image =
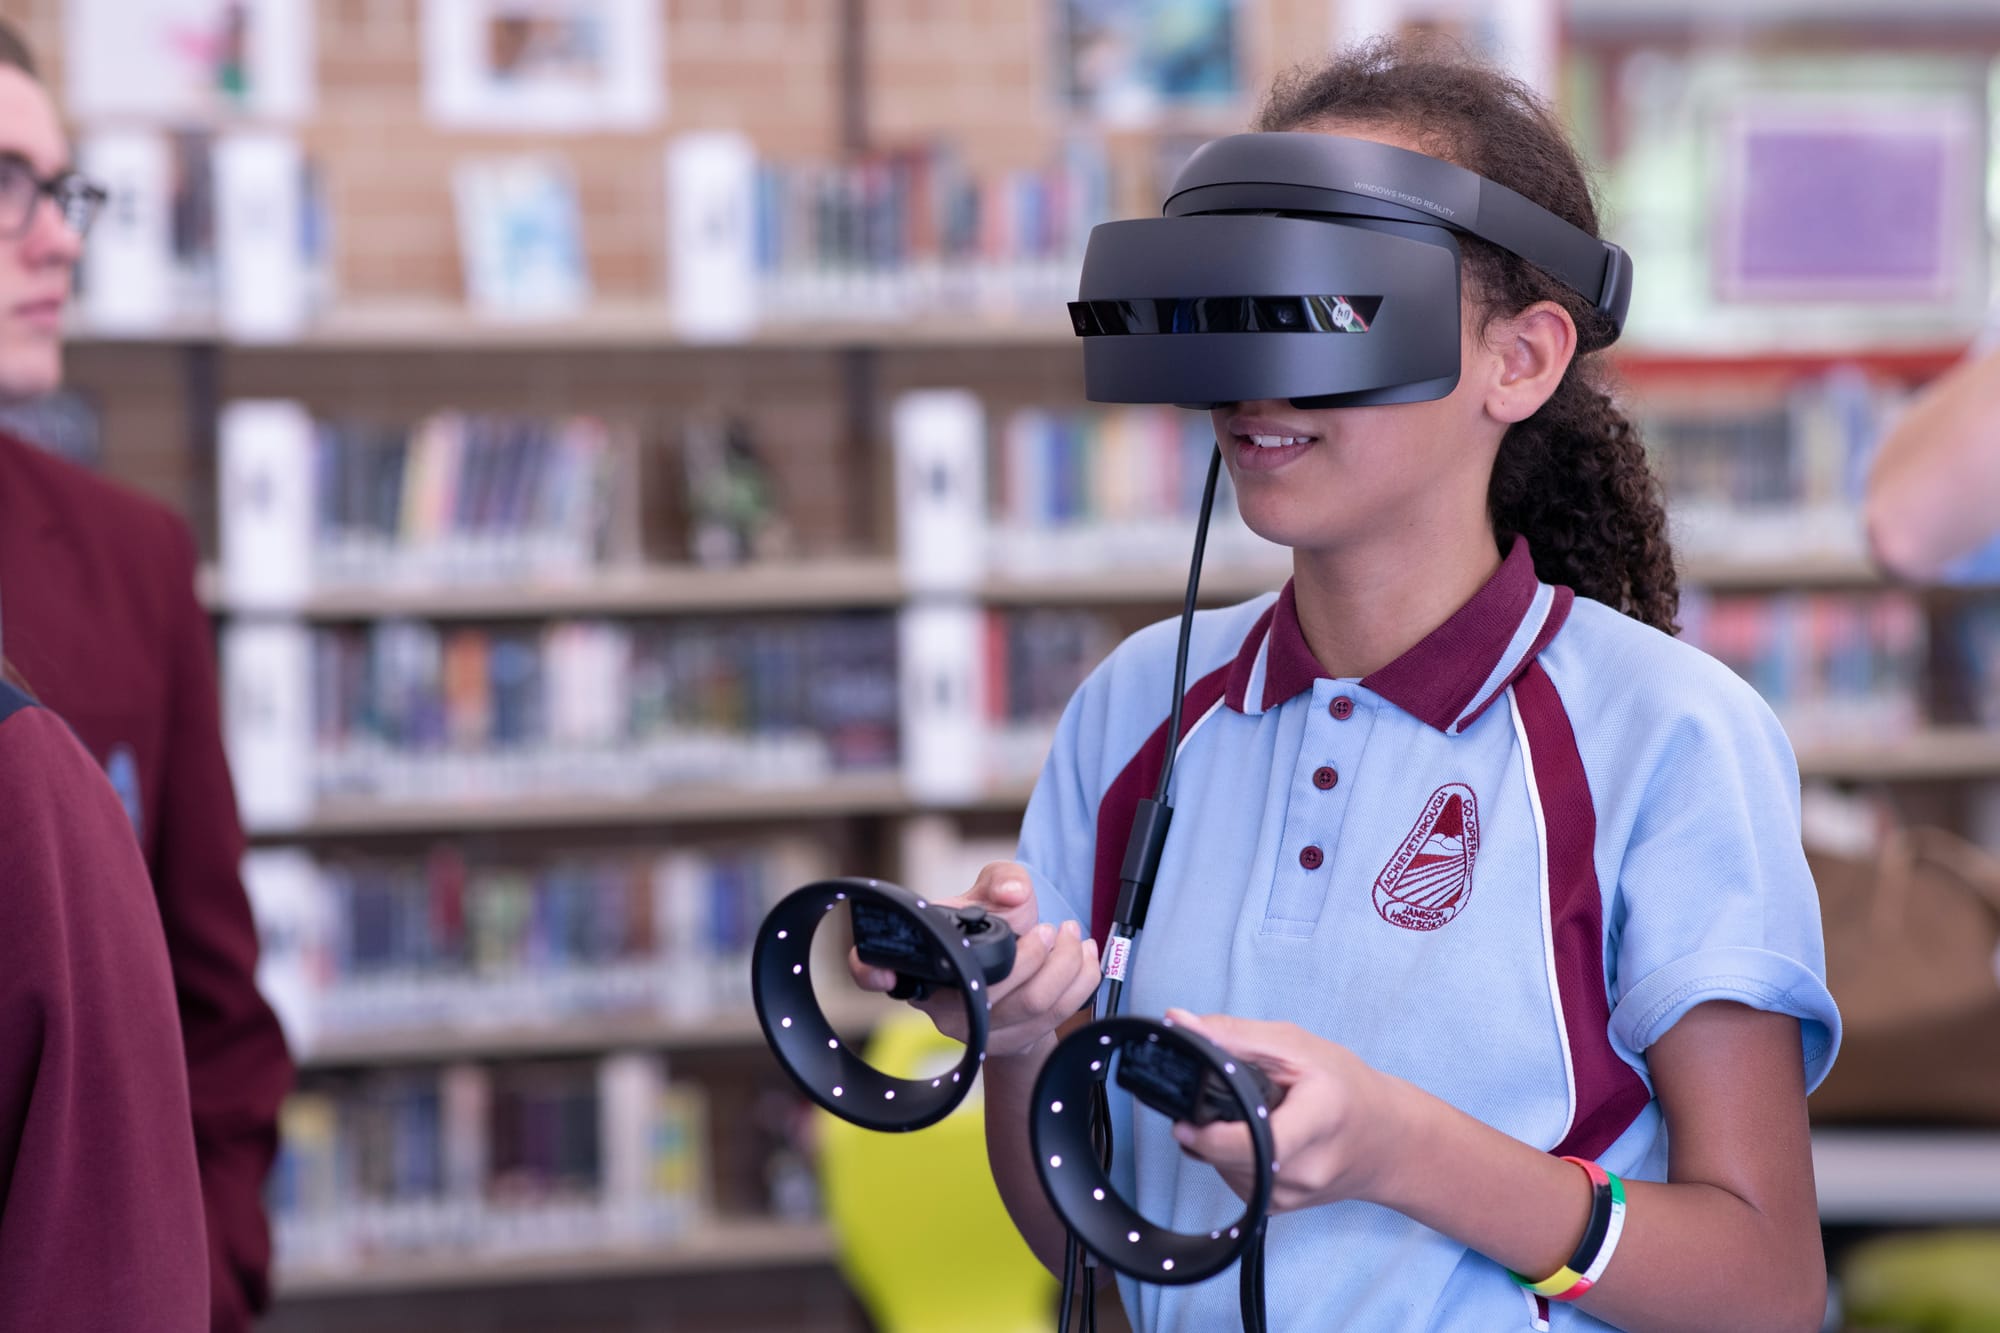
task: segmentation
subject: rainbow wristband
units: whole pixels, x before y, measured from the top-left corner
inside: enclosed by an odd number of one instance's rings
[[[1622,1235],[1627,1199],[1622,1180],[1593,1161],[1567,1156],[1562,1159],[1583,1169],[1593,1185],[1591,1214],[1578,1248],[1570,1261],[1544,1280],[1535,1281],[1516,1273],[1509,1273],[1518,1284],[1545,1298],[1558,1301],[1575,1301],[1589,1291],[1600,1279]]]

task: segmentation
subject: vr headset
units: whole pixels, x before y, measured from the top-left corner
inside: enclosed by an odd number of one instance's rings
[[[1069,304],[1074,330],[1083,339],[1087,398],[1099,402],[1168,403],[1204,409],[1231,402],[1282,398],[1303,409],[1417,402],[1443,397],[1454,388],[1460,372],[1459,234],[1477,236],[1541,268],[1592,302],[1618,332],[1622,328],[1631,294],[1632,261],[1622,248],[1591,236],[1517,193],[1459,166],[1388,144],[1306,132],[1231,135],[1201,146],[1182,168],[1159,218],[1111,222],[1093,228],[1085,254],[1078,300]]]

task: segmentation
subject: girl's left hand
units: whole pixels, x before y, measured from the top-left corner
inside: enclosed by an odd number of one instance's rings
[[[1394,1080],[1372,1068],[1351,1051],[1289,1023],[1240,1019],[1225,1015],[1197,1016],[1170,1008],[1168,1020],[1261,1067],[1285,1092],[1284,1101],[1269,1116],[1275,1160],[1271,1211],[1290,1211],[1342,1199],[1366,1198],[1391,1160]],[[1199,1128],[1182,1121],[1172,1131],[1186,1153],[1215,1167],[1238,1196],[1248,1198],[1253,1177],[1251,1142],[1246,1126],[1221,1120]]]

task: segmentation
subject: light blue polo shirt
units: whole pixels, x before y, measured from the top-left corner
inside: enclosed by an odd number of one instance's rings
[[[1703,653],[1600,604],[1537,581],[1526,543],[1518,541],[1491,580],[1456,614],[1397,661],[1361,680],[1326,678],[1301,634],[1291,590],[1196,615],[1170,828],[1146,928],[1137,943],[1124,1012],[1157,1017],[1170,1007],[1297,1023],[1539,1149],[1594,1158],[1628,1178],[1665,1179],[1666,1139],[1643,1052],[1694,1004],[1722,998],[1800,1018],[1808,1086],[1823,1078],[1838,1044],[1839,1018],[1826,988],[1818,902],[1801,847],[1797,764],[1775,717],[1746,683]],[[1607,1327],[1565,1304],[1549,1314],[1494,1262],[1389,1209],[1347,1201],[1274,1217],[1266,1255],[1272,1332]],[[1087,919],[1104,936],[1135,800],[1153,792],[1163,751],[1177,625],[1163,621],[1123,642],[1071,699],[1026,815],[1018,857],[1032,870],[1044,920]],[[1211,1169],[1182,1155],[1165,1120],[1112,1089],[1119,1186],[1152,1221],[1203,1233],[1239,1215],[1240,1203]],[[1234,1269],[1195,1287],[1121,1286],[1142,1333],[1213,1333],[1240,1323]]]

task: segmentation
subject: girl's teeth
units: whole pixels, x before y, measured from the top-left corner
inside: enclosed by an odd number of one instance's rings
[[[1311,437],[1294,437],[1271,435],[1254,435],[1246,437],[1254,446],[1261,448],[1274,448],[1307,443]]]

